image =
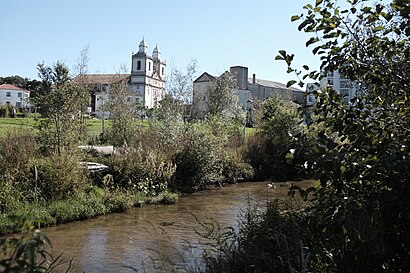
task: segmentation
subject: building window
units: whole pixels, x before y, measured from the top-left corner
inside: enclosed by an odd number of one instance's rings
[[[333,86],[333,79],[328,79],[328,85]]]
[[[11,97],[11,92],[6,92],[6,97]]]
[[[141,62],[139,59],[137,62],[137,70],[141,70]]]
[[[147,70],[151,71],[151,62],[148,62],[149,66],[148,68],[150,68]]]
[[[18,98],[22,98],[22,92],[18,92]]]
[[[340,92],[340,93],[343,97],[347,96],[348,98],[349,94],[349,89],[347,89],[343,88],[343,90],[341,87]]]
[[[163,76],[164,74],[164,67],[162,67],[161,72]]]
[[[21,102],[16,102],[16,107],[21,108]]]
[[[107,92],[108,90],[108,84],[102,84],[101,89],[102,91]]]
[[[345,80],[340,82],[340,87],[343,88],[350,88],[351,86],[350,81],[347,81]]]

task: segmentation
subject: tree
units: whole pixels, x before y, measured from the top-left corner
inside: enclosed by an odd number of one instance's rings
[[[197,61],[193,58],[187,65],[185,71],[176,68],[172,68],[170,76],[167,82],[167,93],[163,99],[163,100],[159,102],[159,106],[156,110],[156,118],[162,119],[167,118],[171,118],[179,120],[184,118],[191,115],[191,110],[193,89],[193,81],[197,71]]]
[[[111,125],[109,132],[109,137],[111,140],[113,145],[117,147],[121,147],[127,144],[135,137],[137,130],[135,119],[141,104],[128,87],[128,77],[124,76],[124,74],[117,74],[117,78],[114,83],[110,85],[110,89],[109,100],[107,104],[107,109],[110,113]]]
[[[292,16],[292,20],[302,20],[298,28],[312,35],[305,45],[318,44],[311,51],[322,59],[321,71],[310,71],[308,66],[303,66],[304,72],[291,68],[294,55],[281,51],[276,58],[286,61],[290,72],[296,72],[302,87],[306,78],[317,80],[328,72],[337,70],[344,76],[365,87],[366,93],[352,100],[350,105],[345,105],[340,95],[329,88],[323,92],[314,92],[318,100],[313,112],[319,117],[314,125],[326,125],[318,133],[315,147],[310,151],[305,167],[320,185],[307,191],[315,191],[316,202],[312,204],[308,221],[315,238],[311,241],[312,265],[321,265],[322,271],[330,272],[405,272],[410,264],[410,204],[410,155],[410,92],[410,41],[410,3],[402,0],[376,1],[371,6],[365,0],[347,0],[346,7],[339,6],[340,2],[328,0],[317,0],[314,5],[306,4],[304,14]],[[305,198],[307,192],[300,190]],[[292,80],[289,85],[297,82]]]
[[[53,153],[60,155],[63,151],[79,142],[78,133],[80,124],[79,117],[81,106],[87,98],[86,94],[83,92],[83,88],[71,82],[69,75],[69,69],[62,62],[58,62],[51,67],[40,64],[37,66],[42,83],[41,87],[37,95],[33,100],[36,106],[40,108],[44,117],[41,121],[39,127],[39,134],[38,136],[40,147],[46,154]]]
[[[210,115],[236,117],[238,114],[238,108],[237,103],[238,99],[234,91],[235,85],[235,81],[231,73],[226,72],[216,79],[209,88],[207,92],[208,100],[208,111]]]

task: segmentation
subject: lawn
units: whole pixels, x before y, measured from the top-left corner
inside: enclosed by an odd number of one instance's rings
[[[34,132],[36,131],[35,127],[38,123],[39,121],[38,119],[30,118],[0,118],[0,137],[4,136],[8,133],[15,132],[23,131],[24,132]]]
[[[26,118],[0,118],[0,137],[4,136],[8,133],[15,132],[34,133],[37,131],[36,127],[39,123],[40,119],[31,118],[30,116]],[[87,129],[87,133],[90,137],[94,137],[99,135],[102,131],[102,120],[96,119],[90,119],[86,118],[84,121]],[[104,128],[107,129],[109,128],[111,123],[110,120],[104,120]],[[147,127],[149,121],[144,121],[144,127]],[[139,124],[142,122],[138,119],[137,123]]]
[[[19,131],[30,132],[36,132],[36,127],[39,123],[41,119],[37,119],[28,117],[26,118],[0,118],[0,137],[6,135],[7,133]],[[102,121],[97,119],[85,119],[86,128],[89,135],[97,135],[101,133]],[[106,130],[110,125],[110,121],[105,119],[104,124]]]

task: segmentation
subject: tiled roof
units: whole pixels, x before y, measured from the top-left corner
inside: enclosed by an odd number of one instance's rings
[[[13,90],[25,90],[23,89],[11,84],[2,84],[1,86],[0,84],[0,89]]]
[[[128,74],[87,74],[75,78],[74,81],[76,82],[80,82],[86,84],[111,84],[126,79],[131,76]]]
[[[304,92],[305,91],[292,87],[287,87],[286,84],[283,84],[278,82],[266,80],[259,79],[255,79],[255,84],[268,87],[283,89],[288,89],[294,91]],[[250,77],[248,80],[249,84],[252,84],[253,79]]]

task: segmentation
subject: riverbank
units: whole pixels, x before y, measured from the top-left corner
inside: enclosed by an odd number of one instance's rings
[[[128,210],[124,213],[115,213],[98,217],[84,221],[80,221],[49,227],[42,230],[52,242],[55,257],[63,253],[64,259],[69,260],[73,259],[73,268],[78,272],[139,272],[202,272],[198,269],[204,266],[203,251],[207,249],[206,240],[200,235],[206,231],[203,223],[219,225],[221,230],[228,231],[225,227],[237,227],[240,222],[239,215],[259,204],[262,211],[268,202],[279,199],[286,203],[298,201],[289,198],[288,193],[289,186],[294,183],[303,188],[311,186],[311,181],[275,183],[276,187],[268,187],[268,182],[243,182],[221,188],[214,188],[181,196],[177,203],[168,206],[160,205],[150,205]]]
[[[53,201],[49,202],[17,202],[12,210],[8,212],[0,212],[0,234],[2,235],[17,232],[20,228],[19,224],[22,220],[30,222],[37,227],[51,226],[65,223],[93,218],[97,216],[118,212],[123,212],[130,208],[143,206],[145,204],[170,204],[178,202],[178,194],[166,191],[154,196],[148,196],[141,193],[133,193],[121,190],[109,191],[96,187],[90,187],[90,189],[84,192],[80,192],[64,200]]]

